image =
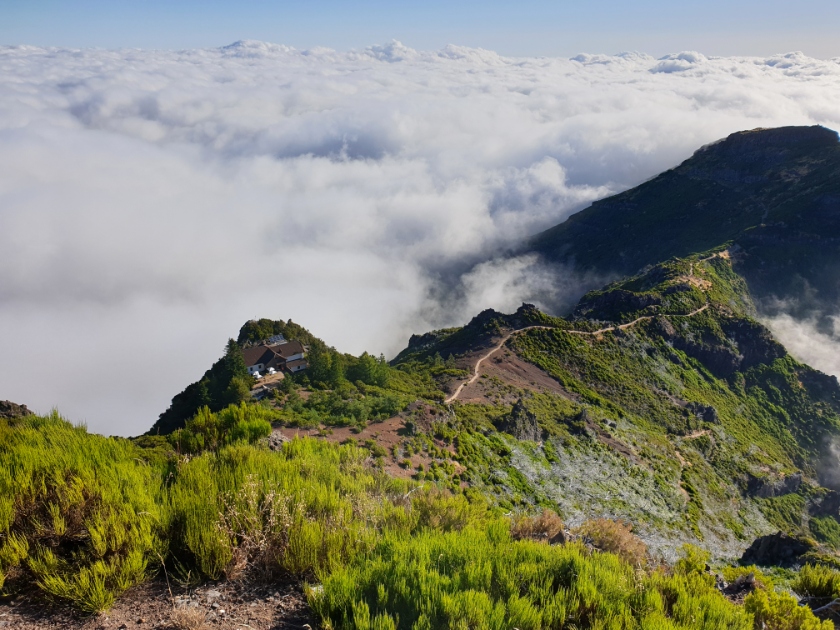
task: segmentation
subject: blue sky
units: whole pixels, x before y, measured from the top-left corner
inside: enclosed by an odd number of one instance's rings
[[[840,4],[835,0],[801,0],[794,4],[788,0],[679,2],[656,0],[583,2],[522,0],[518,2],[427,0],[423,2],[306,0],[286,1],[246,0],[0,0],[0,44],[112,48],[129,47],[174,49],[219,46],[243,39],[263,40],[303,48],[322,46],[343,50],[360,48],[397,39],[416,49],[436,49],[450,43],[490,49],[506,55],[567,56],[580,52],[609,53],[636,50],[656,55],[694,49],[709,55],[763,55],[800,50],[813,57],[826,58],[840,56],[840,41],[835,30],[840,21]]]

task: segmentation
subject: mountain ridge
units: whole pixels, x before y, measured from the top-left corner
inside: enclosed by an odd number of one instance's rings
[[[829,312],[840,300],[840,146],[836,132],[820,126],[765,129],[739,132],[705,146],[681,164],[628,191],[603,199],[529,240],[520,251],[536,253],[551,262],[564,264],[580,272],[590,271],[622,277],[668,259],[733,244],[742,250],[736,263],[761,309],[785,308],[802,316]]]

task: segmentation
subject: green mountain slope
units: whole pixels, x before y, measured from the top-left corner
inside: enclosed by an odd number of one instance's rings
[[[571,320],[523,318],[526,307],[514,316],[485,313],[465,327],[424,345],[417,340],[397,359],[397,366],[442,352],[456,337],[491,335],[479,353],[467,349],[456,356],[456,366],[468,368],[498,341],[520,327],[497,352],[482,362],[481,375],[451,403],[450,436],[465,471],[459,476],[516,510],[534,503],[553,507],[572,523],[594,516],[628,518],[655,547],[674,550],[680,541],[699,541],[719,555],[737,556],[754,537],[779,529],[830,539],[839,528],[835,509],[826,521],[820,507],[831,492],[822,487],[820,463],[829,438],[840,433],[840,388],[834,379],[795,361],[752,316],[754,309],[745,283],[733,270],[730,254],[722,252],[673,260],[583,297]],[[524,364],[529,370],[527,379],[518,378]],[[454,392],[458,381],[443,386]]]
[[[737,269],[746,279],[755,298],[761,299],[772,295],[800,300],[800,308],[810,312],[835,305],[840,297],[840,144],[836,132],[820,127],[789,127],[739,132],[697,151],[690,159],[631,190],[600,201],[532,239],[525,249],[543,254],[549,260],[574,265],[577,269],[624,276],[675,256],[682,257],[717,247],[731,241],[741,248]]]
[[[381,359],[343,355],[311,336],[310,369],[287,379],[261,401],[263,416],[289,435],[301,432],[331,441],[359,443],[369,450],[374,465],[389,474],[438,484],[456,493],[471,492],[489,496],[505,510],[554,509],[571,525],[595,517],[628,519],[652,547],[672,555],[682,542],[700,543],[719,557],[737,557],[756,537],[779,530],[815,538],[829,549],[840,544],[840,495],[829,489],[835,479],[824,465],[832,438],[840,434],[840,387],[835,379],[796,361],[754,317],[756,311],[746,282],[736,271],[731,249],[718,250],[670,260],[584,296],[568,319],[549,316],[526,304],[511,316],[485,310],[464,327],[412,336],[408,347],[388,365]],[[288,324],[264,320],[244,326],[239,342],[260,338]]]

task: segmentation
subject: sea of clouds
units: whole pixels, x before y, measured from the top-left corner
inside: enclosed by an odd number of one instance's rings
[[[63,414],[103,433],[136,434],[148,428],[176,392],[201,375],[247,318],[292,318],[343,351],[396,354],[411,333],[465,322],[484,307],[510,311],[525,299],[559,311],[597,280],[546,267],[532,257],[500,257],[524,238],[557,223],[597,198],[631,187],[690,156],[698,147],[735,131],[763,126],[818,124],[840,129],[840,60],[816,60],[797,53],[764,58],[708,58],[692,51],[656,59],[643,54],[582,55],[572,58],[504,58],[490,51],[451,46],[436,52],[414,51],[396,42],[359,51],[301,50],[257,42],[240,42],[224,48],[182,51],[50,49],[0,46],[0,395],[44,412],[56,405]],[[778,319],[804,359],[810,345],[826,342]]]

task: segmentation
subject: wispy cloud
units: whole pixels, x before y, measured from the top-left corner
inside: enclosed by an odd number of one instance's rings
[[[296,319],[344,351],[397,352],[411,332],[461,322],[483,307],[510,308],[523,299],[559,306],[582,290],[581,279],[556,274],[531,258],[485,262],[524,237],[556,223],[595,199],[632,186],[688,157],[695,148],[740,129],[793,124],[840,126],[840,63],[791,54],[770,58],[708,58],[698,53],[682,53],[659,60],[642,54],[512,59],[487,51],[450,46],[438,52],[416,51],[395,43],[347,53],[246,42],[220,49],[173,52],[0,48],[0,323],[3,331],[2,396],[45,410],[52,406],[104,433],[136,433],[148,427],[173,394],[202,373],[245,319],[258,316]]]
[[[825,373],[840,376],[840,316],[827,317],[823,322],[815,318],[809,319],[798,319],[787,313],[781,313],[764,318],[764,322],[794,357]]]

